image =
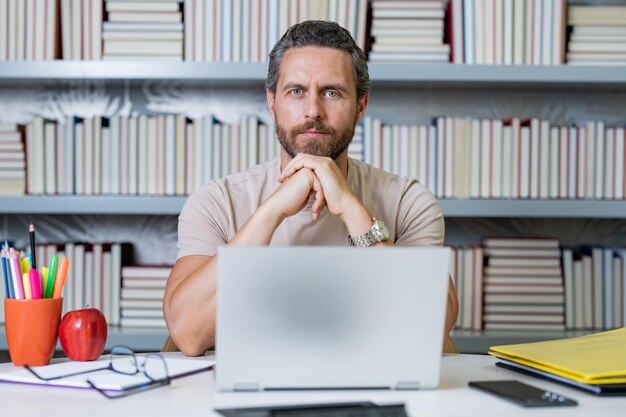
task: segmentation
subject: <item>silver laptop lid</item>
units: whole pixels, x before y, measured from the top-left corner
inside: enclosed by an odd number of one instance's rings
[[[218,390],[235,390],[331,388],[431,388],[438,385],[447,295],[449,249],[404,247],[359,249],[348,247],[228,247],[220,247],[217,268],[218,274],[216,348],[217,361],[216,374]]]

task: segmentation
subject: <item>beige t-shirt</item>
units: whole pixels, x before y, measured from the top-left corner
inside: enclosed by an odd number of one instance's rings
[[[270,161],[242,172],[209,182],[193,193],[186,202],[179,217],[178,234],[178,258],[190,255],[216,255],[218,246],[226,244],[245,223],[255,211],[279,186],[280,158]],[[362,201],[372,215],[383,220],[390,231],[390,237],[398,246],[442,246],[444,236],[444,221],[440,207],[431,192],[416,180],[388,173],[357,160],[349,159],[347,180],[356,196]],[[347,238],[348,232],[343,222],[325,208],[316,222],[311,221],[311,201],[301,212],[284,220],[273,235],[270,245],[349,245]]]

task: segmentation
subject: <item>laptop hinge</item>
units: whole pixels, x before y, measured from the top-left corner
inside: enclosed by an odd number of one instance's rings
[[[234,391],[259,391],[259,385],[256,383],[235,383],[234,386]]]
[[[420,382],[416,381],[410,381],[406,382],[398,382],[396,386],[396,390],[416,390],[420,388]]]

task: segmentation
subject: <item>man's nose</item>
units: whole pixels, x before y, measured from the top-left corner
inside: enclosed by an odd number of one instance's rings
[[[306,110],[306,118],[308,119],[321,120],[324,116],[322,98],[317,95],[313,94],[307,97]]]

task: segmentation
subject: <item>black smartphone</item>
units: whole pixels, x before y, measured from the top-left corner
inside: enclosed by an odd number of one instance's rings
[[[557,393],[532,386],[516,380],[501,380],[499,381],[477,381],[469,382],[469,386],[495,395],[525,407],[568,406],[576,406],[577,402],[562,395]]]

